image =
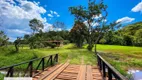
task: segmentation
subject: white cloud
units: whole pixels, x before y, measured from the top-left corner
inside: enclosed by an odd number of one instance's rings
[[[19,34],[30,34],[30,32],[22,30],[16,29],[8,29],[8,32]]]
[[[55,15],[59,15],[58,14],[55,10],[54,13]]]
[[[115,22],[119,23],[117,22],[125,23],[129,23],[135,20],[135,18],[125,17],[119,19]]]
[[[57,16],[55,17],[60,17],[60,15],[55,11],[50,10],[50,14],[47,15],[51,17]]]
[[[57,15],[57,17],[60,17],[60,15]]]
[[[102,17],[102,14],[98,14],[100,15],[93,15],[92,19],[93,17],[93,19],[97,19]]]
[[[87,21],[82,22],[88,27],[89,27],[89,25]]]
[[[134,12],[142,12],[142,2],[138,3],[135,7],[133,7],[131,11]]]
[[[97,23],[92,23],[93,28],[94,27],[97,26],[101,25],[100,24],[96,22]]]
[[[93,28],[94,27],[101,25],[99,23],[95,22],[94,22],[90,24]],[[89,25],[87,21],[82,22],[88,27],[89,27]]]
[[[32,30],[30,29],[29,25],[29,21],[34,18],[36,18],[42,21],[44,25],[46,25],[46,29],[47,27],[46,23],[47,24],[50,24],[46,22],[48,21],[47,20],[46,17],[42,17],[41,15],[46,13],[46,10],[41,6],[39,6],[40,3],[39,2],[35,2],[24,0],[15,0],[18,2],[16,2],[13,0],[0,0],[0,14],[1,12],[0,16],[3,20],[3,25],[2,23],[3,30],[7,33],[8,37],[13,37],[14,40],[16,38],[14,37],[22,36],[28,32]],[[18,33],[20,34],[15,34]]]
[[[53,28],[52,24],[46,23],[44,25],[44,29],[43,30],[44,32],[47,31],[53,30]]]
[[[53,17],[53,15],[51,14],[46,14],[50,17]]]
[[[50,13],[53,14],[53,11],[51,10],[50,9]]]

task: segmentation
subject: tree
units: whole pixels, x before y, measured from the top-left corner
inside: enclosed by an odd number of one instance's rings
[[[0,46],[2,46],[7,45],[9,38],[7,38],[7,37],[2,30],[1,32],[0,30]]]
[[[136,40],[135,41],[137,46],[142,46],[142,29],[138,29],[140,30],[137,30],[135,34]]]
[[[19,46],[21,42],[21,38],[19,37],[17,37],[17,38],[14,42],[15,48],[17,53],[19,50]]]
[[[95,42],[95,46],[96,48],[96,44],[99,40],[102,34],[102,32],[106,31],[108,28],[108,26],[105,26],[105,21],[107,16],[107,12],[106,10],[107,6],[105,4],[104,6],[103,0],[99,1],[101,2],[97,4],[95,0],[94,1],[90,0],[89,0],[88,5],[88,7],[84,7],[80,5],[81,6],[75,7],[70,7],[69,10],[71,11],[71,15],[72,13],[75,17],[75,21],[79,21],[83,23],[87,22],[86,23],[87,28],[88,26],[87,36],[88,34],[87,39],[87,41],[89,45],[88,46],[88,50],[92,50],[94,44]],[[94,34],[98,34],[96,39],[94,39]],[[95,47],[95,51],[96,53],[96,49]]]
[[[39,31],[44,28],[44,27],[43,23],[39,20],[35,18],[33,19],[30,21],[29,20],[29,25],[33,31],[33,33],[34,35],[36,31]]]
[[[81,48],[83,44],[87,30],[87,27],[85,26],[86,25],[80,22],[76,21],[73,27],[70,32],[71,37],[72,41],[76,44],[77,47]]]

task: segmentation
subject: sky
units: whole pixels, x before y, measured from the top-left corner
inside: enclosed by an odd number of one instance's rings
[[[53,30],[52,24],[57,21],[64,22],[67,30],[70,30],[74,24],[74,16],[70,14],[68,8],[72,6],[76,6],[80,5],[87,6],[88,3],[86,2],[89,0],[0,0],[0,30],[3,30],[5,33],[10,39],[10,41],[14,41],[17,37],[22,37],[26,34],[31,34],[32,32],[32,31],[29,26],[29,21],[34,18],[36,18],[42,21],[44,25],[44,27],[43,31],[46,31]],[[140,0],[104,0],[104,3],[108,6],[107,10],[108,12],[108,16],[106,20],[109,23],[114,21],[121,22],[121,24],[131,24],[137,22],[142,21],[142,1]]]

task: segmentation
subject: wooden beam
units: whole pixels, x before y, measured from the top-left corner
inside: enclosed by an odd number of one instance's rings
[[[92,71],[92,66],[91,65],[87,65],[87,80],[93,80]]]
[[[77,77],[77,80],[85,80],[86,74],[86,65],[81,65],[80,67],[80,71]]]
[[[63,65],[51,74],[43,79],[44,80],[52,80],[56,78],[65,68],[70,64],[68,63],[66,63]]]

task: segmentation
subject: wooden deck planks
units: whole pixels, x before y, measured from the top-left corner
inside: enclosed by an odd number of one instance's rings
[[[77,79],[78,80],[85,80],[86,76],[86,65],[82,65],[81,64],[79,73]]]
[[[78,72],[79,74],[79,67],[81,66],[75,65],[69,65],[64,71],[57,76],[55,80],[57,79],[66,80],[76,80],[77,78]]]
[[[93,80],[92,70],[92,66],[88,65],[87,66],[87,71],[86,76],[87,74],[87,80]]]
[[[92,65],[71,65],[68,63],[64,63],[66,64],[61,64],[52,68],[50,68],[47,70],[46,70],[41,74],[35,77],[33,80],[103,80],[102,76],[98,68],[96,67],[90,66]]]
[[[46,69],[41,73],[34,77],[33,76],[33,80],[41,80],[52,73],[53,72],[63,65],[64,64],[58,64],[60,65],[55,65],[57,66],[50,67]]]
[[[69,64],[70,63],[65,63],[64,65],[59,68],[51,74],[42,80],[51,80],[55,79],[55,77],[59,75]]]

